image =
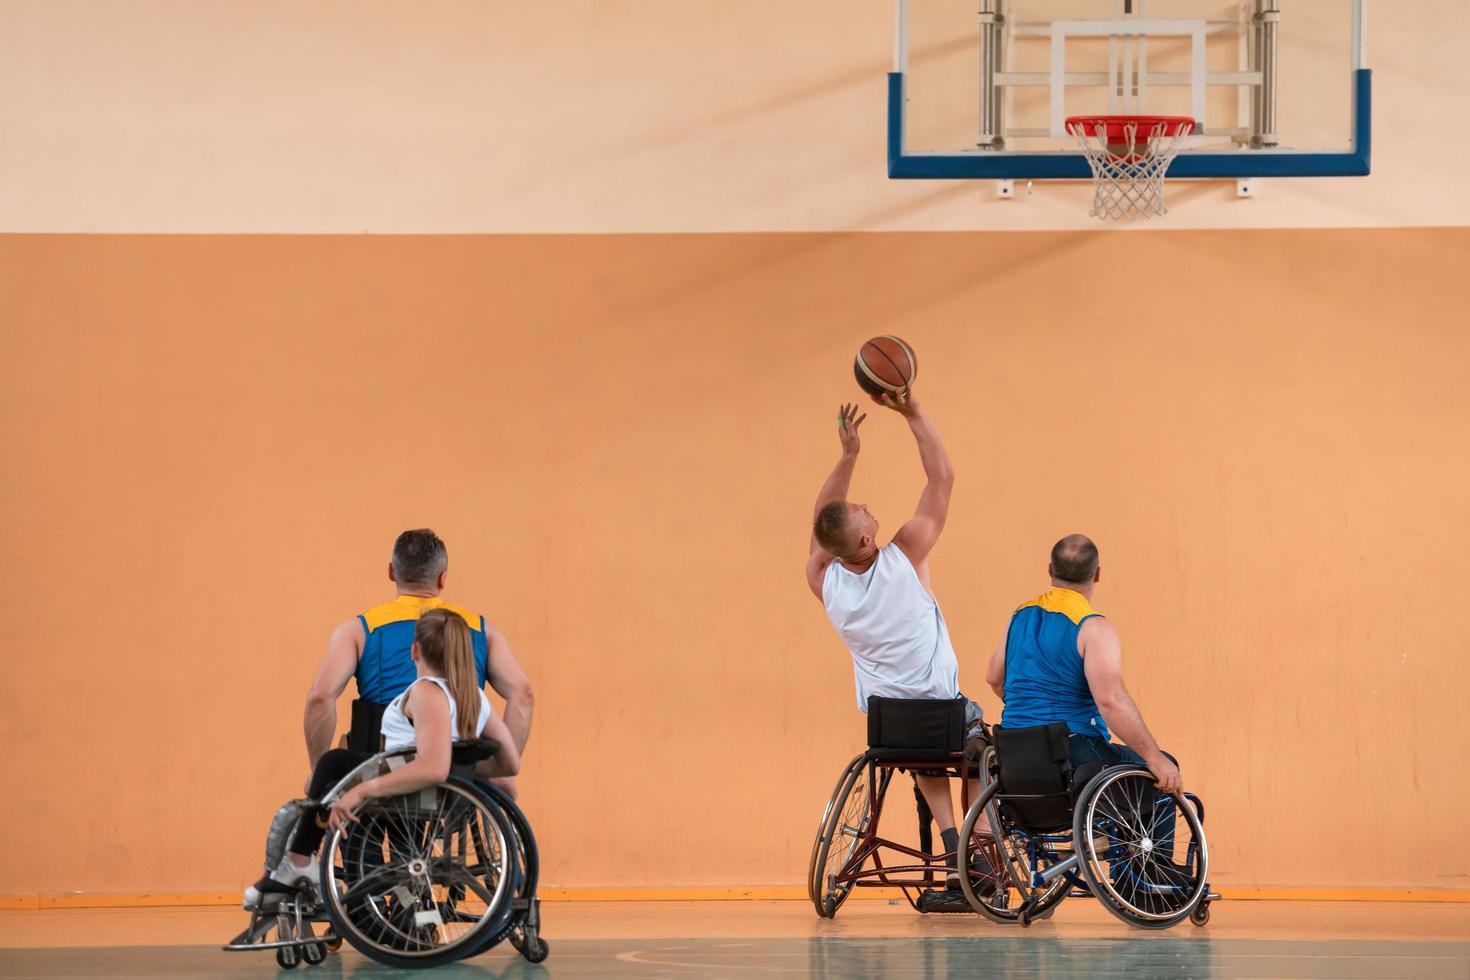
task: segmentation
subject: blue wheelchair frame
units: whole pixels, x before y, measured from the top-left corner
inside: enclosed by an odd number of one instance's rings
[[[1068,864],[1066,868],[1058,872],[1072,885],[1070,897],[1092,897],[1091,889],[1075,870],[1075,862],[1068,863],[1068,859],[1073,857],[1073,851],[1059,853],[1046,845],[1064,844],[1073,845],[1073,834],[1032,833],[1017,825],[1016,830],[1026,836],[1030,866],[1036,870],[1044,860],[1053,867]],[[1155,885],[1141,878],[1124,863],[1121,869],[1131,878],[1133,887],[1151,891],[1177,893],[1183,889]],[[1109,834],[1109,849],[1103,856],[1113,866],[1115,862],[1127,860],[1121,852],[1122,846],[1115,835]],[[1201,824],[1206,820],[1203,802],[1193,793],[1181,794],[1194,806]],[[1192,840],[1186,850],[1185,862],[1192,867],[1198,859],[1198,841]],[[1032,888],[1045,888],[1050,882],[1043,871],[1033,871],[1031,884]],[[1155,807],[1172,807],[1172,799],[1162,798],[1155,801]]]
[[[1191,808],[1198,827],[1185,849],[1183,866],[1173,864],[1172,856],[1165,859],[1170,866],[1193,876],[1175,885],[1148,879],[1137,866],[1138,834],[1122,831],[1114,818],[1095,812],[1098,795],[1143,768],[1129,764],[1102,768],[1073,784],[1070,764],[1058,768],[1058,789],[1027,793],[1002,792],[997,748],[990,748],[982,765],[982,778],[988,783],[966,817],[962,848],[1000,833],[1010,841],[993,840],[1005,863],[1004,876],[1023,898],[1019,909],[993,895],[982,896],[968,880],[963,883],[971,906],[996,921],[1026,924],[1049,913],[1067,897],[1097,897],[1090,876],[1111,893],[1103,903],[1111,913],[1132,925],[1143,927],[1168,927],[1187,915],[1196,926],[1206,924],[1211,901],[1219,897],[1209,892],[1203,830],[1205,807],[1193,793],[1154,798],[1155,814],[1146,825],[1158,828],[1165,817],[1173,824],[1175,806]],[[1024,822],[1028,815],[1009,803],[1025,806],[1027,800],[1059,807],[1066,800],[1066,809],[1029,815],[1044,822],[1045,830],[1030,829]],[[1155,912],[1135,905],[1128,897],[1144,895],[1181,899],[1176,910]],[[1092,824],[1085,841],[1078,838],[1083,806],[1090,808],[1086,818]],[[1165,834],[1143,830],[1143,847],[1151,849],[1149,838],[1165,839]],[[1071,817],[1072,828],[1059,827],[1064,812]],[[1171,828],[1167,833],[1171,852],[1175,831]],[[988,825],[983,831],[976,824],[983,818]],[[1066,883],[1059,894],[1058,878]],[[1081,865],[1089,859],[1086,876]],[[1106,847],[1095,848],[1106,838]]]

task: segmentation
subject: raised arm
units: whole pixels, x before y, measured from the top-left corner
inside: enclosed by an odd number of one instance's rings
[[[523,752],[530,733],[534,703],[534,693],[530,682],[515,655],[504,632],[498,627],[486,622],[485,629],[489,647],[488,682],[492,689],[506,701],[504,724],[513,741],[517,754]]]
[[[922,491],[914,516],[895,534],[894,541],[916,567],[924,563],[936,543],[946,523],[954,480],[954,470],[937,429],[909,390],[896,396],[884,395],[880,401],[905,417],[916,440],[927,483]]]
[[[844,404],[839,410],[837,426],[841,450],[839,461],[824,482],[818,494],[812,513],[813,522],[824,506],[835,500],[846,499],[860,448],[859,428],[867,414],[857,415],[857,404]],[[809,553],[806,568],[808,585],[817,597],[821,597],[821,579],[833,557],[823,549],[813,532],[809,539]]]
[[[355,673],[365,636],[361,622],[355,617],[338,625],[330,637],[327,651],[308,693],[304,713],[304,732],[310,767],[314,769],[318,760],[330,747],[336,727],[336,702]]]
[[[1123,682],[1121,666],[1121,641],[1113,625],[1101,617],[1092,617],[1085,622],[1078,638],[1079,652],[1083,655],[1085,675],[1093,697],[1110,729],[1141,757],[1157,779],[1156,785],[1167,793],[1181,790],[1182,783],[1179,769],[1159,748]]]
[[[866,418],[866,413],[857,416],[857,404],[845,404],[838,410],[837,425],[841,451],[839,461],[820,488],[812,513],[813,520],[825,505],[835,500],[846,499],[860,448],[859,427]],[[813,549],[819,547],[813,535],[812,540]]]

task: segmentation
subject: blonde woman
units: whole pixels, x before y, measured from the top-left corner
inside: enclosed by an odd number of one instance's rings
[[[300,878],[314,878],[312,859],[328,827],[335,830],[357,819],[353,813],[366,799],[410,793],[443,782],[449,775],[453,742],[484,737],[499,743],[499,751],[480,773],[491,776],[512,776],[518,773],[520,759],[513,740],[503,721],[495,716],[479,684],[469,627],[456,613],[440,607],[423,612],[417,621],[411,655],[417,671],[416,681],[388,705],[381,721],[384,751],[415,747],[416,758],[388,774],[362,781],[333,802],[327,820],[303,818],[278,866],[245,892],[245,907],[254,909],[264,895],[293,893]],[[316,801],[370,756],[340,747],[324,753],[314,769],[307,795]]]

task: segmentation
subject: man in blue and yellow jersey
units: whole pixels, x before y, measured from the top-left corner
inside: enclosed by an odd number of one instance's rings
[[[1100,577],[1099,553],[1094,543],[1084,535],[1072,534],[1055,543],[1048,570],[1053,588],[1017,609],[989,667],[986,681],[1003,700],[1002,728],[1020,728],[1065,722],[1069,729],[1069,757],[1074,768],[1089,762],[1142,764],[1152,772],[1159,788],[1169,793],[1181,789],[1181,776],[1175,759],[1160,750],[1124,684],[1121,667],[1121,642],[1115,627],[1091,606],[1092,593]],[[1127,744],[1119,745],[1109,739],[1114,731]]]
[[[530,730],[535,695],[503,632],[484,617],[442,600],[448,566],[446,545],[429,529],[405,530],[395,541],[387,576],[396,588],[396,597],[342,623],[333,631],[326,654],[307,696],[304,721],[306,743],[311,767],[330,748],[337,722],[336,701],[353,678],[357,687],[348,746],[368,754],[379,751],[379,728],[384,708],[413,682],[417,672],[410,653],[419,614],[426,609],[445,607],[460,616],[469,626],[481,685],[487,684],[505,700],[504,720],[519,751],[523,752]],[[514,781],[507,778],[493,780],[514,797]]]

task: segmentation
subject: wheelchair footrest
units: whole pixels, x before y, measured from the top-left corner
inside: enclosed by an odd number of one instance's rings
[[[974,914],[974,910],[959,890],[940,889],[926,889],[920,893],[917,903],[918,910],[923,913],[967,913]]]
[[[249,926],[221,948],[225,951],[244,951],[266,949],[292,949],[315,944],[321,941],[314,933],[312,925],[327,922],[319,905],[286,901],[261,909],[252,909]]]

